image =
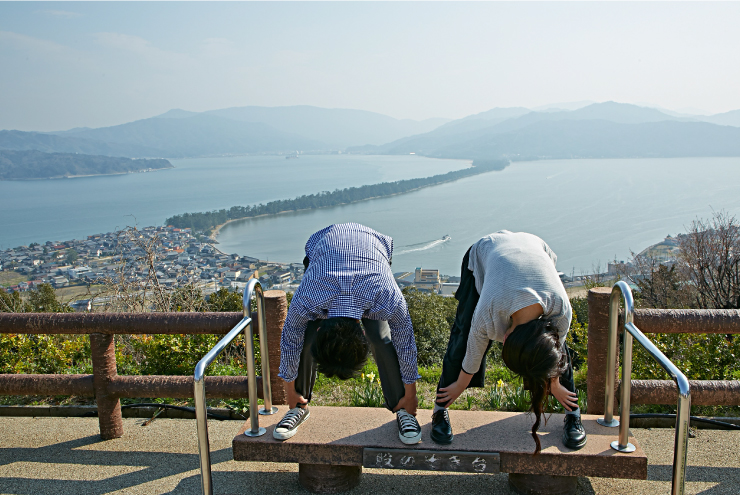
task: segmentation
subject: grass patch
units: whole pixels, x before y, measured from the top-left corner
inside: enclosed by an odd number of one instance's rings
[[[12,270],[4,270],[0,272],[0,286],[7,287],[13,286],[18,284],[29,280],[29,278],[19,273]]]

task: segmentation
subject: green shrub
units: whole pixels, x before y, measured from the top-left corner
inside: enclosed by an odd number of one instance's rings
[[[412,288],[404,288],[403,293],[407,303],[414,330],[417,348],[417,358],[419,366],[432,366],[441,364],[446,350],[452,324],[454,320],[458,301],[452,297],[444,297],[431,293],[425,293]]]
[[[573,355],[572,360],[575,371],[586,365],[587,360],[588,342],[588,322],[584,322],[579,318],[583,317],[581,312],[576,312],[574,308],[570,329],[566,338],[566,342]],[[584,298],[578,298],[582,300]]]
[[[690,380],[730,380],[740,372],[740,340],[737,336],[729,337],[722,334],[649,334],[648,337],[658,349],[662,351]],[[632,379],[671,379],[658,363],[640,346],[633,344]]]
[[[47,374],[61,374],[92,373],[89,338],[85,335],[26,335],[0,334],[0,373]]]
[[[588,302],[586,297],[572,297],[570,301],[573,313],[573,319],[576,320],[582,324],[588,326]]]
[[[211,294],[208,298],[208,311],[217,312],[241,312],[243,308],[242,305],[243,294],[239,292],[233,292],[223,287]]]

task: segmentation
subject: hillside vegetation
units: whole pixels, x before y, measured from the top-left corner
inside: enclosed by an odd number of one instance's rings
[[[91,175],[117,174],[156,169],[174,168],[170,162],[164,159],[141,159],[135,160],[127,158],[77,154],[71,153],[46,153],[38,151],[24,151],[0,150],[0,180],[44,179]]]

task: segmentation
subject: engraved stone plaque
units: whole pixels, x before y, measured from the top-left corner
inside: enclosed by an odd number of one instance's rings
[[[478,473],[500,473],[500,457],[498,453],[485,452],[487,453],[471,452],[426,450],[406,449],[391,449],[365,448],[363,455],[363,466],[369,468],[413,470],[444,471]]]

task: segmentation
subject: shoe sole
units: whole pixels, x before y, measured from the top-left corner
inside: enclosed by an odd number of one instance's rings
[[[279,440],[286,440],[290,438],[295,435],[298,429],[310,416],[310,411],[308,411],[302,421],[294,428],[284,433],[280,433],[273,429],[273,438]]]
[[[449,439],[441,440],[437,438],[432,434],[430,434],[430,436],[433,442],[440,445],[447,445],[451,444],[454,438],[454,435],[450,436]]]
[[[587,441],[587,436],[583,441],[582,443],[578,444],[568,444],[567,442],[563,441],[563,443],[566,447],[574,450],[578,450],[582,448],[586,445]]]
[[[404,444],[408,445],[412,445],[417,444],[421,442],[422,433],[419,430],[418,434],[413,437],[409,437],[403,436],[399,431],[399,438]]]

